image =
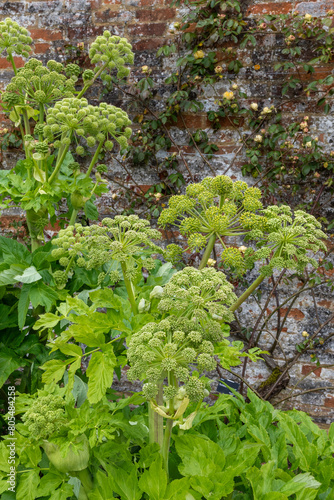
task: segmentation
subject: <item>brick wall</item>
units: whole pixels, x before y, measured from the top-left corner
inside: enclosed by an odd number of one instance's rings
[[[34,51],[36,56],[43,59],[60,58],[65,44],[75,46],[83,42],[87,48],[90,42],[107,28],[114,34],[127,37],[133,45],[135,53],[135,65],[130,78],[135,79],[140,76],[140,67],[145,64],[153,68],[153,74],[162,83],[173,67],[173,61],[163,61],[156,59],[156,51],[171,36],[168,30],[183,10],[171,6],[169,0],[91,0],[3,1],[0,6],[0,18],[11,17],[28,28],[35,41]],[[271,35],[266,37],[254,53],[246,49],[238,54],[244,63],[238,79],[243,90],[263,106],[271,105],[281,90],[281,83],[271,65],[273,54],[279,46],[279,40]],[[313,297],[307,293],[297,300],[290,312],[280,340],[285,354],[277,347],[275,357],[278,364],[284,364],[284,356],[291,357],[295,351],[295,345],[302,341],[301,332],[306,329],[310,334],[317,329],[318,320],[323,322],[334,309],[333,298],[327,288],[323,287]],[[293,9],[314,15],[322,15],[333,6],[332,1],[279,1],[243,0],[242,7],[249,17],[267,13],[285,13]],[[238,145],[238,135],[225,121],[222,129],[214,133],[210,131],[210,137],[220,148],[211,161],[217,174],[227,173],[235,178],[241,178],[240,163],[237,159],[231,168],[227,171]],[[320,422],[329,422],[334,416],[334,397],[332,391],[327,389],[319,392],[310,392],[287,402],[287,406],[292,405],[310,412]],[[299,386],[302,390],[334,386],[334,370],[333,366],[334,341],[329,341],[317,351],[323,365],[304,379]],[[325,117],[316,109],[311,109],[307,99],[303,99],[288,112],[297,116],[306,112],[310,116],[311,132],[316,132],[320,140],[331,147],[334,128],[334,121],[331,115]],[[169,129],[175,143],[184,153],[196,181],[211,173],[206,164],[188,144],[183,123]],[[308,356],[304,355],[292,370],[289,387],[293,387],[300,378],[305,376],[314,368]],[[132,173],[135,182],[144,187],[158,180],[156,173],[150,169],[136,168]],[[186,126],[191,130],[208,128],[207,118],[205,112],[185,115]],[[249,368],[250,381],[256,386],[271,373],[263,362]],[[258,305],[252,298],[241,312],[240,317],[246,325],[253,322],[259,309]],[[0,61],[0,88],[4,88],[12,76],[8,62],[3,57]],[[2,227],[8,231],[14,218],[19,219],[22,214],[18,210],[3,214]],[[105,195],[100,202],[101,215],[109,214],[115,202],[111,196]],[[3,168],[11,168],[20,153],[10,152],[2,155]],[[125,183],[130,179],[117,163],[112,166],[113,175]],[[203,100],[206,110],[215,108],[212,91],[207,88]],[[268,324],[268,334],[262,339],[265,347],[276,327],[274,321]],[[317,70],[321,77],[332,72],[334,67],[328,66]],[[119,106],[120,96],[116,93],[105,98]],[[228,85],[223,81],[217,87],[217,93],[223,95]],[[334,328],[334,321],[326,326],[324,334],[330,335]],[[151,103],[154,109],[159,109],[159,95]],[[110,184],[110,195],[118,189],[120,185]],[[325,214],[333,217],[333,207],[329,206]],[[289,291],[289,285],[280,292],[283,298]],[[17,57],[16,62],[19,67],[24,62]],[[276,307],[273,301],[268,304],[268,309]],[[290,393],[288,388],[278,398]],[[93,92],[90,98],[94,101],[96,97]],[[255,65],[261,66],[257,71]]]

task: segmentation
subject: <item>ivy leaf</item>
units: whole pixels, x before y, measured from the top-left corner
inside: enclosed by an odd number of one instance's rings
[[[89,378],[88,385],[88,390],[87,397],[90,403],[97,403],[105,394],[107,389],[112,385],[113,377],[113,372],[117,362],[112,346],[109,345],[104,348],[104,352],[97,352],[93,353],[87,369],[86,374]]]

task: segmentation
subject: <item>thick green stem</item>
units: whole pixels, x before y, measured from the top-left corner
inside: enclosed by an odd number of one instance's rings
[[[94,77],[88,84],[84,85],[84,86],[80,92],[77,97],[80,98],[84,95],[84,94],[93,84],[98,77],[99,77],[103,70],[107,68],[108,64],[108,62],[107,62],[100,68]]]
[[[150,403],[149,404],[149,443],[158,443],[162,451],[163,445],[163,417],[156,412],[152,409]],[[159,385],[159,389],[156,401],[159,406],[163,404],[163,381]]]
[[[59,171],[67,153],[69,148],[67,145],[60,155],[60,157],[58,157],[56,165],[54,170],[49,179],[49,184],[51,184],[58,174]]]
[[[165,428],[163,444],[163,449],[162,453],[163,457],[163,462],[164,468],[167,474],[168,477],[169,475],[169,452],[170,442],[172,431],[174,420],[170,419],[167,419],[166,428]]]
[[[123,274],[123,279],[128,293],[128,297],[130,302],[133,313],[136,314],[138,313],[137,305],[136,304],[134,292],[133,287],[131,280],[127,277],[127,272],[126,263],[121,261],[121,265]]]
[[[258,286],[262,283],[265,278],[264,276],[259,276],[252,284],[238,299],[229,309],[229,310],[233,312],[237,310],[240,305],[245,301]]]
[[[207,246],[201,260],[199,267],[199,269],[203,269],[205,267],[213,249],[216,241],[216,234],[212,234],[209,239]]]
[[[92,159],[88,169],[86,173],[86,177],[90,177],[89,176],[94,166],[98,159],[98,156],[102,148],[104,141],[104,140],[100,142],[99,143]]]
[[[78,212],[79,211],[73,208],[71,216],[69,223],[69,225],[73,225],[75,224]]]

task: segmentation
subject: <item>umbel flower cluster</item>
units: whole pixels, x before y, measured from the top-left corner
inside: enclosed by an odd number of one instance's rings
[[[77,79],[77,73],[76,68],[80,69],[77,65],[71,64],[66,68],[66,72],[71,75],[69,79],[63,74],[64,68],[62,64],[52,60],[48,61],[47,67],[43,66],[42,62],[32,58],[25,64],[23,68],[18,69],[17,75],[13,77],[2,96],[2,100],[10,106],[28,104],[36,107],[47,105],[55,101],[65,97],[73,97],[75,92],[75,82]]]
[[[98,106],[89,105],[87,99],[83,98],[65,98],[55,104],[54,108],[49,109],[46,119],[46,125],[43,132],[48,141],[54,143],[54,147],[58,147],[62,144],[69,145],[73,139],[77,141],[81,137],[85,138],[88,147],[93,147],[97,142],[103,144],[105,149],[110,150],[113,148],[114,144],[110,137],[118,142],[121,148],[125,148],[132,131],[130,127],[131,123],[126,112],[114,106],[102,103]],[[84,154],[84,149],[79,143],[75,150],[78,155]]]
[[[270,276],[274,269],[291,269],[301,273],[309,263],[314,267],[318,267],[317,261],[308,255],[308,251],[315,253],[320,250],[326,251],[326,246],[323,240],[327,238],[326,234],[321,230],[321,224],[311,215],[301,210],[296,210],[293,215],[291,208],[286,205],[281,206],[270,206],[262,211],[265,219],[265,224],[249,232],[246,238],[258,240],[257,246],[260,248],[256,251],[249,247],[245,252],[245,262],[248,268],[252,267],[255,261],[261,261],[270,260],[269,264],[263,265],[260,269],[261,274],[265,276]]]
[[[134,60],[134,56],[131,45],[126,38],[121,38],[117,36],[112,36],[110,32],[106,30],[103,34],[103,36],[98,36],[95,41],[91,45],[89,55],[92,63],[97,65],[95,69],[97,71],[102,67],[105,69],[111,70],[115,69],[117,72],[117,77],[120,79],[129,75],[130,69],[125,66],[128,64],[133,64]]]
[[[28,57],[31,50],[31,46],[32,40],[28,33],[26,29],[20,26],[14,21],[9,18],[4,19],[6,20],[0,22],[0,53],[6,50],[7,54],[7,59],[11,57],[13,53],[24,57]]]
[[[118,215],[114,219],[108,218],[103,219],[100,225],[95,225],[84,227],[79,223],[60,231],[57,238],[51,241],[56,247],[52,252],[53,257],[59,259],[60,265],[64,267],[66,271],[55,271],[54,277],[59,287],[65,286],[70,269],[76,265],[83,268],[92,269],[100,268],[105,264],[115,261],[126,264],[126,278],[133,279],[143,267],[150,269],[154,266],[154,259],[150,258],[143,259],[141,256],[146,249],[149,256],[153,253],[162,253],[162,249],[151,241],[161,239],[161,233],[149,227],[149,221],[141,219],[136,215],[124,216]],[[117,282],[120,278],[118,271],[111,270],[109,274],[110,281]],[[103,272],[99,279],[100,281],[107,276]]]
[[[205,396],[209,387],[207,381],[203,381],[197,376],[192,374],[191,366],[197,365],[199,371],[215,369],[214,348],[209,335],[197,323],[185,318],[179,319],[172,316],[158,323],[150,323],[132,336],[129,345],[127,352],[130,368],[127,373],[129,380],[144,380],[143,393],[148,400],[154,400],[159,392],[159,385],[168,376],[168,384],[163,386],[163,395],[167,401],[177,396],[179,389],[178,381],[184,383],[185,394],[191,401],[201,401]]]
[[[182,316],[197,322],[204,328],[209,331],[211,340],[220,341],[222,338],[220,324],[216,321],[222,321],[228,323],[233,321],[233,313],[229,312],[229,307],[235,302],[237,298],[233,291],[233,285],[228,282],[225,276],[222,272],[218,272],[213,268],[206,268],[201,270],[191,267],[187,267],[173,275],[169,282],[164,286],[158,309],[161,313],[167,313],[172,314],[178,317]]]
[[[187,237],[189,248],[193,250],[200,250],[204,248],[211,237],[218,238],[226,251],[222,258],[227,258],[231,252],[238,253],[237,249],[227,249],[222,237],[231,236],[239,236],[245,234],[249,229],[260,226],[262,217],[256,213],[263,207],[260,200],[261,192],[258,188],[249,187],[245,182],[239,181],[233,182],[229,176],[218,176],[214,178],[208,176],[201,183],[189,185],[186,190],[186,195],[171,196],[168,208],[162,211],[159,220],[159,224],[164,227],[169,224],[178,226],[181,233]],[[238,256],[233,255],[234,261],[242,260],[242,255]],[[170,246],[171,254],[178,252],[176,248]]]
[[[61,427],[66,422],[64,409],[65,405],[64,399],[60,396],[50,394],[45,396],[39,397],[33,402],[22,418],[30,433],[36,439],[46,439]]]
[[[214,370],[217,363],[214,356],[214,346],[219,342],[220,355],[224,365],[236,365],[240,363],[242,343],[230,343],[225,337],[229,335],[228,330],[224,324],[233,320],[233,315],[227,308],[235,302],[236,297],[232,290],[232,285],[228,283],[224,274],[212,268],[201,269],[186,268],[175,274],[164,288],[158,308],[160,312],[168,314],[168,319],[164,319],[157,323],[149,323],[131,337],[127,354],[130,366],[127,376],[131,380],[137,379],[144,380],[143,392],[146,398],[154,401],[164,380],[168,379],[167,385],[163,385],[163,393],[165,400],[180,399],[180,391],[192,401],[201,401],[209,388],[207,379],[198,377],[200,372]],[[183,384],[180,389],[179,383]]]

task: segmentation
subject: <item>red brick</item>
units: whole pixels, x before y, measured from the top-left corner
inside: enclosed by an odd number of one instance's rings
[[[41,39],[47,41],[52,41],[59,40],[63,39],[63,34],[59,31],[45,29],[39,28],[27,28],[29,31],[31,36],[34,40],[39,39]]]
[[[297,321],[304,319],[305,315],[304,316],[303,312],[298,309],[296,309],[292,308],[288,314],[288,318],[292,318]],[[280,310],[282,317],[283,315],[284,317],[288,310],[287,308],[281,308]]]
[[[37,55],[37,53],[43,53],[47,52],[50,48],[50,47],[49,43],[45,43],[47,42],[43,43],[37,43],[36,42],[34,51]]]
[[[254,5],[249,8],[246,13],[247,16],[252,15],[276,14],[285,14],[291,11],[293,7],[292,3],[288,2],[279,2],[277,3],[266,3]]]
[[[120,12],[114,11],[110,11],[112,10],[108,9],[103,11],[98,11],[95,13],[95,17],[98,22],[107,22],[112,19],[114,19],[120,16]]]
[[[188,113],[190,114],[182,114],[182,117],[178,115],[178,121],[172,126],[175,126],[181,129],[188,128],[193,130],[200,129],[204,129],[209,127],[210,123],[208,119],[206,114],[192,114]]]
[[[132,35],[140,35],[144,37],[151,36],[163,36],[164,33],[166,29],[166,23],[157,23],[153,24],[138,24],[134,26],[130,26],[129,29],[129,33]]]
[[[96,10],[102,8],[103,6],[116,5],[121,5],[122,1],[120,0],[90,0],[90,3],[92,10]]]
[[[166,44],[166,40],[162,38],[155,38],[153,39],[142,40],[133,44],[133,50],[137,51],[156,50],[162,46]]]
[[[140,6],[145,7],[158,5],[162,5],[163,4],[163,0],[140,0],[138,4],[139,8]]]
[[[332,396],[325,398],[324,405],[325,407],[334,408],[334,397]]]
[[[12,64],[5,58],[0,58],[0,69],[12,69]],[[24,60],[20,57],[14,57],[14,61],[17,68],[19,68],[23,66],[24,64]]]
[[[141,21],[147,21],[145,22],[154,21],[160,21],[169,20],[174,18],[176,14],[175,9],[171,8],[162,8],[158,9],[150,10],[146,9],[138,10],[136,12],[136,18]]]
[[[318,377],[320,377],[322,369],[321,367],[314,369],[315,368],[314,365],[303,365],[302,368],[302,375],[307,375],[311,373],[313,373]]]
[[[106,28],[103,26],[82,26],[74,28],[69,28],[68,33],[68,37],[71,39],[78,39],[81,41],[90,37],[95,37],[103,34],[104,29]]]

